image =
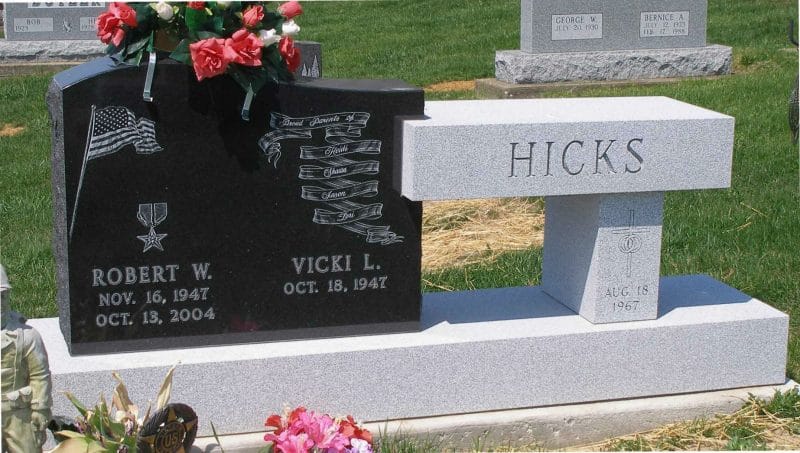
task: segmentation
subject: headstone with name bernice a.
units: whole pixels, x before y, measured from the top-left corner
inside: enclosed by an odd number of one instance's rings
[[[421,203],[405,200],[392,188],[394,117],[422,114],[423,91],[397,81],[348,81],[320,79],[301,83],[266,86],[253,101],[248,122],[240,118],[245,92],[225,75],[197,83],[190,68],[164,59],[157,65],[150,104],[141,100],[146,67],[118,67],[105,57],[56,75],[47,96],[54,129],[53,171],[58,298],[61,328],[72,353],[86,353],[416,330],[420,314],[420,241]]]
[[[497,80],[513,83],[539,83],[586,80],[625,80],[716,75],[730,73],[731,49],[722,45],[707,45],[707,0],[631,0],[627,1],[607,0],[598,1],[580,0],[521,0],[520,50],[498,50],[495,61]]]
[[[5,3],[4,26],[5,38],[10,41],[39,41],[62,40],[97,40],[96,31],[96,17],[105,10],[106,2],[26,2],[22,3]]]

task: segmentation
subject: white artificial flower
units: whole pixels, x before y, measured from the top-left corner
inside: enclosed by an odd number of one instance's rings
[[[259,33],[259,37],[264,47],[277,43],[281,40],[281,35],[277,34],[273,28],[269,30],[261,30]]]
[[[300,32],[300,27],[296,24],[294,20],[288,20],[283,23],[282,28],[282,35],[291,36],[295,35]]]
[[[173,7],[166,2],[162,1],[153,6],[159,17],[160,18],[165,21],[169,21],[173,19],[174,15]]]
[[[229,1],[217,1],[216,4],[218,6],[221,8],[225,9],[226,8],[230,5],[231,2]]]
[[[371,445],[366,441],[358,438],[354,438],[350,440],[352,449],[351,447],[350,451],[354,453],[372,453],[373,451]]]

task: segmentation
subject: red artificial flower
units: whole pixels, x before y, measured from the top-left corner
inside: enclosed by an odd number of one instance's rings
[[[230,61],[226,56],[225,47],[225,40],[218,38],[210,38],[190,44],[190,52],[193,65],[198,81],[207,78],[216,76],[225,72]]]
[[[261,66],[261,62],[262,48],[263,44],[257,36],[245,29],[240,29],[233,34],[232,37],[225,40],[225,47],[226,57],[229,61],[247,66]]]
[[[356,423],[352,416],[347,416],[347,418],[340,421],[340,427],[339,432],[345,436],[349,438],[357,438],[366,441],[370,444],[372,444],[373,440],[372,434],[367,430],[359,427]]]
[[[278,6],[277,11],[287,19],[290,20],[295,17],[303,13],[302,7],[298,1],[293,0]]]
[[[299,67],[301,58],[300,52],[294,45],[294,41],[289,36],[284,36],[279,43],[279,51],[286,62],[289,71],[294,72]]]
[[[108,11],[99,15],[97,21],[97,35],[103,43],[107,44],[112,43],[116,46],[120,45],[124,39],[125,35],[125,29],[121,26],[126,25],[131,28],[135,28],[137,25],[135,10],[123,3],[117,2],[113,2],[109,5]]]
[[[256,26],[264,17],[264,11],[262,6],[256,5],[257,6],[252,6],[245,10],[243,14],[242,20],[244,27],[252,28]]]
[[[187,7],[188,7],[195,10],[204,10],[205,8],[205,2],[203,1],[189,1],[191,2],[187,2]]]

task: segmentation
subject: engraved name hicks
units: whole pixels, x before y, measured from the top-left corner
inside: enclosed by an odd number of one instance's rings
[[[638,173],[645,163],[639,149],[644,145],[644,138],[633,138],[624,142],[616,139],[604,140],[573,140],[567,143],[561,143],[552,141],[538,142],[533,141],[525,143],[514,142],[510,143],[510,168],[509,177],[558,176],[564,175],[573,176],[584,174],[615,174]]]

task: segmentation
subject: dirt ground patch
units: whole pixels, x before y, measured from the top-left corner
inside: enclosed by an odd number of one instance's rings
[[[454,267],[492,260],[499,254],[508,251],[526,249],[533,246],[541,246],[543,239],[543,229],[544,213],[542,200],[531,198],[508,198],[428,202],[424,203],[422,229],[422,269],[428,271],[449,267]]]

